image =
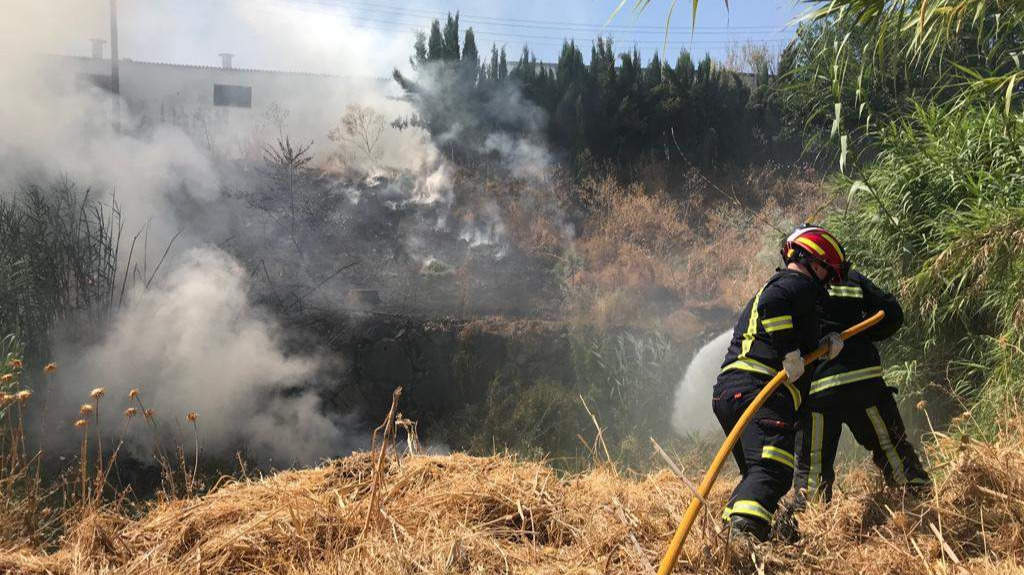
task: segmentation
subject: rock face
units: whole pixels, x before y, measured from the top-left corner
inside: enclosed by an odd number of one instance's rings
[[[481,401],[485,398],[490,383],[500,375],[528,380],[543,379],[571,382],[573,378],[568,328],[563,323],[534,320],[512,320],[489,319],[466,321],[430,321],[417,324],[410,320],[377,321],[352,339],[351,378],[367,395],[387,402],[393,388],[399,385],[405,386],[403,405],[414,406],[424,414],[441,415],[453,407]]]
[[[581,448],[577,435],[593,435],[593,424],[582,405],[581,396],[596,410],[608,441],[627,440],[625,436],[668,431],[672,394],[690,356],[689,342],[674,342],[666,335],[634,330],[600,330],[559,321],[494,317],[471,319],[424,319],[370,312],[359,317],[322,318],[312,340],[332,342],[330,352],[340,359],[341,367],[318,387],[326,408],[338,414],[359,413],[363,427],[373,429],[387,411],[394,388],[404,387],[400,408],[404,416],[419,422],[421,435],[427,443],[442,442],[451,448],[490,453],[505,446],[536,454],[573,455]]]

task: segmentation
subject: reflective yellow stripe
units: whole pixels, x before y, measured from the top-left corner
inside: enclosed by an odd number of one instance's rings
[[[735,361],[727,365],[720,370],[720,374],[731,370],[741,370],[760,374],[773,377],[779,372],[774,368],[750,358],[743,358]],[[798,409],[802,402],[802,395],[795,385],[787,379],[783,384],[785,388],[791,396],[794,406],[794,410]]]
[[[741,346],[741,353],[739,354],[738,359],[746,358],[757,333],[758,317],[758,313],[757,308],[759,303],[759,299],[766,286],[763,286],[757,293],[751,303],[750,317],[748,323],[747,329],[743,335],[743,340]]]
[[[808,477],[808,489],[807,498],[816,497],[820,486],[822,470],[823,430],[824,423],[823,418],[823,414],[818,412],[812,412],[811,439],[811,447],[809,457],[810,463]]]
[[[772,514],[762,505],[756,501],[752,500],[739,500],[732,503],[730,515],[735,514],[748,515],[760,518],[769,523],[772,521]]]
[[[758,330],[759,316],[757,308],[762,294],[767,284],[757,292],[751,303],[750,316],[747,328],[743,335],[741,351],[736,360],[725,366],[721,369],[720,373],[732,370],[741,370],[773,377],[777,374],[778,370],[751,358],[747,357]],[[792,382],[783,383],[792,397],[794,404],[794,409],[798,409],[803,398]],[[764,319],[770,323],[788,320],[791,324],[786,327],[779,327],[779,329],[791,329],[792,315],[784,315]]]
[[[727,365],[721,369],[721,372],[737,369],[739,370],[748,371],[773,377],[779,372],[771,367],[756,360],[749,358],[741,358]]]
[[[902,461],[895,450],[887,429],[876,406],[872,406],[865,411],[873,427],[879,442],[879,444],[885,455],[891,469],[894,478],[898,484],[907,484],[907,479],[903,471]]]
[[[835,251],[842,259],[843,252],[838,243],[831,235],[822,231],[819,235],[831,244],[835,250]]]
[[[795,244],[796,243],[811,249],[819,255],[825,255],[825,250],[811,240],[805,237],[800,237],[795,240]]]
[[[774,332],[793,328],[792,317],[791,315],[784,315],[771,318],[766,318],[760,322],[764,326],[766,333],[772,333]]]
[[[767,445],[762,448],[762,459],[769,459],[783,464],[791,468],[795,468],[795,459],[793,454],[780,448],[773,446]]]
[[[883,375],[882,367],[879,365],[838,374],[812,381],[810,388],[810,394],[815,394],[825,390],[844,385],[870,379],[879,378]]]
[[[731,506],[726,506],[723,510],[722,519],[724,520],[728,520],[732,512],[732,510]]]
[[[863,292],[862,288],[855,286],[831,286],[829,289],[829,294],[833,297],[856,298],[863,298]]]

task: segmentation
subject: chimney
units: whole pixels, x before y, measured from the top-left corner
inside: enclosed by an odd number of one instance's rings
[[[219,55],[221,58],[222,68],[228,70],[233,69],[232,63],[232,59],[234,55],[231,53],[220,53]]]
[[[103,57],[104,45],[106,44],[106,40],[101,39],[97,38],[90,39],[92,47],[92,58],[97,59],[102,59]]]

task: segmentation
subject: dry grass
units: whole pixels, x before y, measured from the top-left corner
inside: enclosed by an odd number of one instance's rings
[[[231,481],[202,497],[159,503],[135,520],[105,508],[93,509],[68,531],[59,549],[51,554],[27,547],[0,552],[0,571],[20,573],[300,573],[652,573],[688,500],[688,489],[668,471],[631,479],[602,466],[580,475],[560,476],[544,463],[518,461],[508,456],[474,457],[463,455],[387,458],[375,478],[375,454],[361,453],[308,470],[282,472],[263,479]],[[1017,421],[992,445],[942,436],[928,451],[940,478],[934,498],[920,502],[880,488],[876,473],[861,468],[843,477],[834,505],[811,509],[800,518],[803,540],[795,545],[778,544],[758,550],[756,567],[766,573],[1019,573],[1024,557],[1024,421]],[[679,571],[695,573],[749,572],[755,565],[726,563],[725,542],[715,532],[718,521],[705,514],[687,543]],[[711,510],[719,511],[731,482],[725,480],[711,494]],[[379,480],[379,513],[370,508],[375,480]]]
[[[829,201],[820,185],[807,174],[784,174],[751,172],[745,179],[720,187],[705,180],[696,180],[688,190],[675,190],[683,199],[636,184],[625,186],[610,178],[586,180],[578,192],[589,215],[574,246],[578,261],[566,281],[568,303],[573,316],[603,328],[625,326],[654,328],[676,335],[681,341],[691,337],[698,324],[687,314],[702,310],[732,310],[743,305],[778,263],[777,244],[795,224],[813,219]]]

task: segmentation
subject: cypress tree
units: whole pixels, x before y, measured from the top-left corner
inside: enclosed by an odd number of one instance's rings
[[[645,72],[645,82],[647,90],[655,90],[662,82],[662,65],[657,51],[656,50]]]
[[[414,96],[418,112],[432,133],[447,130],[454,118],[446,112],[454,101],[464,101],[474,106],[486,105],[511,75],[525,98],[547,112],[549,137],[553,146],[569,153],[567,157],[612,163],[623,168],[655,152],[665,153],[674,145],[668,134],[670,127],[689,160],[706,167],[722,162],[741,163],[773,158],[772,148],[759,149],[757,142],[777,139],[780,129],[772,123],[780,107],[768,90],[775,81],[766,66],[757,66],[757,89],[751,90],[737,76],[705,56],[697,65],[686,50],[680,50],[674,68],[655,51],[646,67],[637,48],[616,55],[612,41],[599,36],[591,47],[591,61],[585,65],[581,51],[571,38],[564,41],[556,66],[541,65],[525,45],[511,67],[506,49],[492,44],[490,55],[481,59],[474,32],[470,27],[459,39],[459,14],[449,14],[444,26],[434,19],[429,35],[418,34],[411,60],[415,66],[436,60],[454,63],[434,75],[442,90],[427,94],[396,71],[394,77],[407,93]],[[472,158],[476,144],[468,140],[462,143],[464,158]],[[791,50],[780,64],[780,70],[793,67]],[[488,112],[481,110],[481,130],[487,126]],[[520,129],[513,124],[502,129]]]
[[[429,40],[427,44],[427,61],[434,62],[441,61],[444,57],[444,44],[441,33],[439,21],[435,19],[432,23],[429,36]]]
[[[492,44],[492,47],[490,61],[490,65],[488,69],[488,74],[487,76],[490,81],[496,81],[498,78],[499,55],[496,45]]]
[[[449,13],[447,19],[444,29],[443,36],[443,58],[447,61],[455,62],[459,60],[460,55],[459,40],[459,14],[457,11],[454,17]]]
[[[473,69],[476,69],[479,65],[479,58],[477,48],[475,41],[475,36],[472,27],[471,27],[466,30],[464,38],[464,43],[462,51],[462,62],[468,65],[472,65]]]
[[[427,62],[427,52],[426,37],[423,32],[417,32],[416,40],[414,46],[414,56],[410,58],[410,62],[413,66],[415,68]]]

